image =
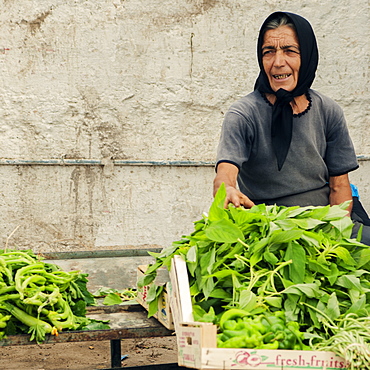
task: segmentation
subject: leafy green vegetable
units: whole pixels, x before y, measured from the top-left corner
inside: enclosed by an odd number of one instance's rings
[[[113,305],[122,303],[122,298],[121,300],[120,296],[115,293],[108,293],[108,294],[104,299],[103,304],[106,305]]]
[[[86,306],[95,304],[95,299],[87,288],[87,274],[83,274],[78,271],[64,272],[56,265],[44,262],[30,250],[0,250],[0,339],[7,335],[29,333],[31,341],[35,340],[39,343],[44,341],[46,333],[56,335],[63,330],[86,330],[94,322],[94,328],[106,329],[110,327],[104,322],[88,319],[86,315]]]
[[[202,314],[212,319],[216,325],[221,314],[229,309],[247,309],[251,315],[267,312],[283,311],[287,321],[295,321],[311,335],[321,338],[329,337],[331,333],[323,328],[324,314],[332,320],[338,320],[357,310],[357,314],[365,317],[370,315],[370,285],[369,281],[370,261],[370,248],[351,237],[352,221],[347,215],[348,202],[336,206],[314,207],[290,207],[257,205],[249,209],[239,208],[229,205],[226,210],[223,203],[227,194],[223,183],[217,193],[208,214],[204,214],[202,218],[194,223],[194,231],[155,255],[155,262],[148,270],[147,281],[154,281],[157,269],[163,266],[170,268],[170,262],[174,255],[180,255],[186,262],[189,274],[190,291],[195,315],[199,320]],[[158,299],[158,288],[154,286],[148,301]],[[156,313],[154,307],[148,315]]]

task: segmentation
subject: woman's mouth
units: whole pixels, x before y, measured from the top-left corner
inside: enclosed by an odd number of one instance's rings
[[[280,74],[278,75],[273,75],[274,80],[275,79],[279,79],[278,80],[287,78],[291,76],[291,74]]]

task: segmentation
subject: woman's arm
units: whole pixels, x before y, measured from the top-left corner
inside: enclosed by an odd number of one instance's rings
[[[223,182],[226,188],[227,195],[225,201],[224,207],[226,208],[230,202],[236,207],[243,206],[247,208],[251,208],[254,204],[251,200],[237,189],[237,178],[239,170],[236,166],[230,163],[225,162],[221,162],[217,167],[217,172],[216,176],[214,180],[214,185],[213,194],[214,196]]]
[[[333,176],[329,178],[330,195],[329,196],[330,205],[337,205],[349,200],[353,201],[352,200],[352,193],[348,176],[348,173],[340,176]],[[348,208],[349,215],[351,214],[352,206],[352,202]]]

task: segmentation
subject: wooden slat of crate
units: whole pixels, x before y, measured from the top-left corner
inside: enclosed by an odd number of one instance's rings
[[[193,318],[192,305],[189,287],[189,283],[187,269],[185,261],[181,257],[176,255],[171,261],[170,280],[171,284],[169,288],[170,290],[170,303],[175,329],[179,328],[179,324],[185,322],[192,322],[195,320]]]

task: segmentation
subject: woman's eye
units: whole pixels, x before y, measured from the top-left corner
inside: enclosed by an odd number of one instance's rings
[[[287,48],[286,53],[291,54],[298,54],[299,55],[300,54],[298,50],[292,49],[288,49]]]

